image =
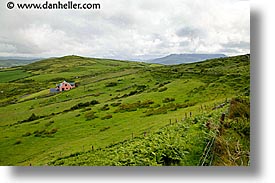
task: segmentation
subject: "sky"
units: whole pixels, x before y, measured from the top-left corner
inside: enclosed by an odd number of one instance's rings
[[[101,58],[109,58],[127,60],[146,60],[165,56],[170,54],[189,53],[221,53],[229,56],[250,53],[250,2],[246,0],[74,0],[73,3],[100,3],[100,9],[94,10],[31,10],[7,9],[7,3],[10,0],[1,0],[0,5],[0,56],[41,57],[55,57],[69,55],[76,55]],[[45,3],[47,0],[12,0],[16,3],[20,2],[25,3]],[[57,3],[58,0],[48,0],[49,3]],[[60,0],[62,2],[67,2],[67,0]]]

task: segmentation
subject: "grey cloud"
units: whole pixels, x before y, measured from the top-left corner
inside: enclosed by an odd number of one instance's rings
[[[2,42],[3,48],[1,48],[1,51],[5,52],[5,50],[11,53],[30,54],[33,54],[40,53],[42,50],[39,49],[33,45],[24,44],[16,42]]]
[[[239,53],[239,50],[238,49],[228,48],[223,48],[218,51],[221,53],[231,53],[229,54],[235,53]]]
[[[183,27],[185,28],[182,28],[177,31],[176,30],[176,34],[180,37],[187,37],[191,39],[204,37],[205,35],[205,33],[201,30],[197,28],[187,27]]]
[[[239,53],[240,49],[244,50],[249,48],[249,17],[249,13],[245,14],[243,8],[239,10],[237,6],[229,0],[212,0],[211,6],[205,1],[175,0],[171,1],[163,0],[118,0],[114,1],[104,0],[98,0],[102,2],[102,9],[98,11],[62,11],[56,10],[48,11],[8,10],[5,7],[5,2],[0,1],[0,55],[10,54],[32,56],[53,56],[72,53],[85,56],[106,57],[110,56],[118,58],[148,58],[154,55],[160,55],[184,51],[211,52],[215,52],[221,47]],[[214,11],[210,8],[213,4],[218,7],[217,10],[222,9],[222,11]],[[225,40],[240,40],[240,42],[233,42],[225,43]],[[235,10],[233,16],[230,15],[231,10]],[[232,31],[229,27],[233,27],[237,30]],[[203,14],[197,11],[203,9]],[[219,36],[215,32],[220,32]]]
[[[112,16],[105,18],[105,21],[109,21],[105,23],[110,23],[116,26],[123,27],[131,27],[135,22],[136,21],[134,17],[127,13],[118,13],[120,14],[116,14]]]
[[[180,41],[180,46],[183,47],[185,47],[189,45],[191,43],[188,41],[182,41],[181,43]]]
[[[222,45],[223,47],[228,48],[233,48],[246,49],[250,49],[250,44],[249,42],[241,41],[239,42],[231,42],[223,44]]]

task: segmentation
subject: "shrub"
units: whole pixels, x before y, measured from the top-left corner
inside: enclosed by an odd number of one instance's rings
[[[104,106],[99,109],[102,111],[106,111],[110,109],[108,104],[105,104]]]
[[[110,114],[108,114],[100,119],[104,120],[107,119],[111,119],[112,117],[112,115]]]
[[[184,108],[188,107],[193,106],[196,104],[194,103],[189,103],[181,104],[175,103],[177,104],[173,103],[169,103],[167,104],[163,104],[163,106],[157,105],[155,105],[160,107],[156,108],[150,109],[146,111],[145,112],[145,116],[148,116],[161,114],[165,114],[169,111],[176,111],[177,109]]]
[[[100,103],[96,100],[93,100],[89,102],[81,103],[81,102],[75,105],[68,110],[65,110],[65,112],[67,112],[71,110],[75,110],[90,106],[91,105],[95,105]]]
[[[234,118],[238,117],[243,118],[249,118],[250,116],[250,101],[249,103],[248,99],[240,98],[235,98],[233,99],[232,99],[230,103],[229,114],[229,118],[233,119]]]
[[[94,105],[99,104],[101,103],[96,100],[92,100],[90,103],[90,105]]]
[[[37,130],[34,132],[33,133],[35,137],[51,137],[51,135],[56,133],[58,130],[57,128],[55,128],[51,129],[50,131],[48,131],[45,129],[38,131],[40,130]]]
[[[145,91],[144,90],[148,87],[145,85],[137,85],[137,90]]]
[[[139,91],[136,90],[132,91],[127,95],[125,96],[131,96],[137,94],[138,92]]]
[[[56,128],[51,129],[48,133],[49,134],[54,134],[59,130]]]
[[[94,114],[96,113],[92,111],[90,112],[89,112],[85,114],[86,120],[91,120],[97,118],[99,118]]]
[[[147,100],[143,102],[139,101],[134,103],[122,104],[118,107],[120,108],[115,111],[116,112],[126,112],[135,111],[140,108],[146,108],[150,107],[150,105],[154,103],[154,101],[148,100]]]
[[[25,137],[30,136],[32,134],[30,132],[27,132],[21,136]]]
[[[175,98],[165,98],[161,101],[164,103],[167,103],[175,101]]]
[[[21,144],[22,142],[23,141],[19,139],[18,138],[14,144],[15,145]]]
[[[26,120],[31,121],[33,121],[40,118],[38,117],[40,116],[36,116],[33,112],[32,115]]]
[[[46,131],[45,129],[44,129],[40,131],[38,130],[37,129],[34,133],[35,135],[34,136],[36,137],[40,137],[44,135]]]
[[[170,81],[166,81],[161,83],[158,85],[159,88],[165,86],[167,84],[172,83]],[[157,82],[156,84],[158,84]]]
[[[100,132],[106,131],[106,130],[110,129],[110,126],[106,126],[108,127],[105,127],[101,129],[100,128]]]
[[[162,87],[164,88],[160,88],[158,91],[158,92],[162,92],[167,90],[169,88],[166,87]]]
[[[112,87],[117,86],[117,83],[115,82],[108,82],[110,83],[106,83],[105,86],[108,87]]]
[[[109,104],[113,107],[115,107],[120,105],[122,103],[118,102],[116,103]]]
[[[44,125],[47,127],[53,124],[55,122],[52,120],[47,123]]]
[[[30,122],[38,119],[41,118],[46,117],[44,116],[36,116],[33,112],[30,117],[27,119],[20,121],[18,121],[18,125],[19,124],[27,122]]]

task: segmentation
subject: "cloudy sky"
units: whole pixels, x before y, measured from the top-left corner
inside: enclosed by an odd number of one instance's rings
[[[223,53],[227,55],[236,55],[250,53],[250,12],[249,1],[243,0],[74,0],[75,3],[85,3],[92,2],[101,4],[101,10],[19,10],[15,8],[10,11],[7,7],[8,0],[1,0],[0,5],[0,56],[53,57],[51,56],[78,55],[93,57],[103,57],[108,58],[141,60],[164,56],[173,53]],[[47,0],[13,0],[13,2],[28,2],[43,3]],[[58,2],[58,0],[48,0],[48,2]],[[59,0],[62,2],[67,2],[67,0]]]

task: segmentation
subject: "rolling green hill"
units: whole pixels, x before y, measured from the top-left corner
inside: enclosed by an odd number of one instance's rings
[[[97,59],[75,56],[47,59],[24,66],[0,70],[0,165],[167,165],[249,165],[250,131],[249,107],[250,83],[250,66],[249,55],[222,58],[189,64],[167,66],[134,62],[103,59]],[[77,83],[78,87],[68,91],[52,94],[48,90],[64,80]]]
[[[3,67],[13,67],[25,65],[41,60],[41,58],[32,58],[16,57],[1,57],[0,55],[0,68]]]

